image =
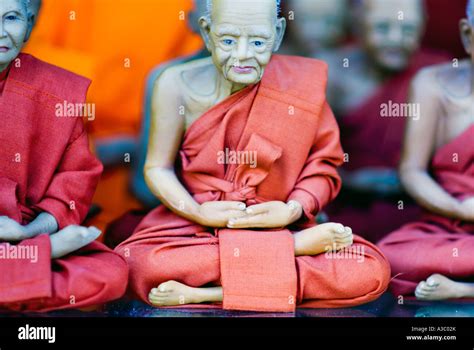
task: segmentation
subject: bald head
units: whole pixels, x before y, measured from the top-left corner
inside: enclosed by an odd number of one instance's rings
[[[418,50],[424,30],[424,25],[425,21],[423,0],[357,0],[354,2],[358,20],[354,28],[365,50],[372,59],[376,65],[385,70],[396,71],[401,71],[407,67],[413,54]]]
[[[386,16],[393,16],[398,17],[402,11],[404,18],[415,18],[413,17],[422,18],[425,12],[424,0],[353,0],[353,6],[358,15],[363,18],[367,16],[378,15],[384,14]]]
[[[222,2],[222,0],[203,0],[206,4],[206,15],[209,21],[210,21],[212,20],[212,16],[215,4],[218,5],[219,2]],[[273,3],[272,10],[275,16],[275,19],[277,19],[280,13],[281,5],[281,0],[270,0],[269,3]],[[259,1],[265,2],[268,0],[260,0]],[[256,3],[257,1],[253,2],[251,3]],[[198,1],[200,0],[195,0]]]

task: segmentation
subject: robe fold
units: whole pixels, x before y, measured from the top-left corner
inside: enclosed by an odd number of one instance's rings
[[[48,212],[56,218],[59,228],[80,224],[85,218],[103,167],[89,150],[89,142],[81,117],[58,113],[58,105],[84,103],[90,81],[86,79],[40,61],[29,55],[21,54],[10,66],[8,75],[4,75],[3,90],[0,96],[0,115],[2,119],[0,138],[2,145],[0,149],[0,216],[7,216],[25,226],[43,212]],[[121,296],[125,289],[128,269],[124,260],[114,252],[96,242],[64,258],[51,260],[50,236],[44,234],[15,245],[6,242],[0,243],[0,309],[47,311],[54,309],[75,308],[99,304]]]
[[[341,140],[344,150],[349,154],[349,161],[344,164],[344,169],[354,171],[369,167],[378,167],[396,169],[398,166],[407,117],[381,117],[382,106],[386,106],[390,112],[390,106],[399,106],[408,102],[410,84],[416,73],[423,67],[440,63],[449,60],[449,56],[442,52],[422,48],[412,59],[407,69],[388,80],[369,98],[359,106],[348,113],[340,120],[341,132]],[[390,199],[374,199],[360,203],[358,197],[356,201],[350,200],[345,196],[340,196],[328,207],[327,212],[331,220],[343,222],[352,227],[355,232],[359,232],[367,239],[372,242],[377,242],[389,233],[403,225],[416,219],[420,213],[418,206],[410,203],[405,203],[404,210],[398,210],[398,198]],[[376,222],[369,219],[377,216]]]
[[[433,274],[438,273],[455,280],[472,280],[474,276],[473,254],[474,250],[474,223],[448,218],[426,211],[420,221],[408,224],[384,238],[378,245],[387,256],[392,266],[392,272],[395,277],[392,282],[391,288],[396,295],[408,295],[413,293],[418,283]],[[461,201],[474,196],[474,150],[472,146],[472,141],[474,137],[474,125],[471,126],[452,141],[438,149],[432,161],[431,167],[432,173],[437,182],[449,193]],[[452,161],[456,155],[458,161]]]
[[[277,55],[273,57],[260,83],[244,89],[211,108],[190,126],[184,137],[177,163],[177,175],[198,203],[221,200],[242,201],[249,205],[271,201],[297,200],[303,205],[304,216],[292,229],[297,230],[314,226],[314,218],[318,211],[336,196],[340,188],[340,179],[336,170],[343,158],[337,123],[325,99],[327,68],[325,64],[315,60]],[[125,256],[130,266],[130,289],[135,296],[146,302],[149,291],[163,282],[173,280],[192,286],[222,285],[224,294],[222,308],[230,310],[242,310],[292,312],[298,303],[305,307],[340,307],[356,305],[373,300],[385,291],[389,280],[389,264],[376,247],[356,236],[354,247],[361,250],[361,262],[354,259],[332,259],[326,255],[295,257],[292,232],[290,228],[272,229],[216,229],[203,227],[178,216],[161,205],[147,216],[129,239],[117,247],[117,251]],[[219,159],[224,154],[234,154],[235,158]],[[256,163],[248,161],[251,154],[256,156]]]

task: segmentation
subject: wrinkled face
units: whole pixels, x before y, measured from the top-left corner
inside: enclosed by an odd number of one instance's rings
[[[408,66],[411,57],[419,47],[420,41],[424,28],[424,16],[422,8],[418,0],[365,0],[362,34],[364,44],[369,53],[374,60],[376,64],[387,70],[398,71],[402,70]]]
[[[261,80],[265,68],[270,61],[274,49],[278,40],[275,0],[241,0],[237,1],[227,0],[213,0],[212,19],[208,32],[207,44],[211,52],[214,64],[227,80],[240,85],[248,85],[257,83]],[[201,27],[205,24],[201,19]]]
[[[0,70],[4,70],[19,54],[23,46],[28,33],[28,18],[26,9],[21,0],[0,0],[0,7]]]
[[[343,40],[345,33],[345,18],[347,11],[346,0],[293,0],[289,5],[289,10],[294,12],[295,18],[291,25],[294,30],[296,38],[300,38],[302,43],[309,51],[313,51],[320,47],[329,47],[337,44]]]

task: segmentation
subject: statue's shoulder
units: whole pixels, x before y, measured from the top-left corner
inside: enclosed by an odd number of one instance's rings
[[[296,56],[274,55],[270,63],[266,69],[260,86],[265,90],[272,91],[274,96],[282,96],[290,96],[294,101],[299,100],[303,103],[307,103],[320,105],[325,100],[325,96],[328,77],[328,65],[323,61],[315,59]]]
[[[209,87],[209,74],[215,70],[211,57],[204,58],[190,61],[171,66],[166,68],[158,79],[158,85],[168,87],[174,86],[182,94],[189,90],[194,91],[201,91],[205,92]]]
[[[469,76],[469,65],[467,61],[462,61],[456,64],[450,61],[445,63],[430,66],[422,68],[417,74],[413,80],[412,87],[415,91],[422,91],[426,93],[432,92],[438,95],[442,94],[455,95],[462,92],[463,89],[469,89],[469,79],[465,78]]]
[[[327,73],[328,68],[328,64],[324,61],[319,59],[303,57],[299,56],[281,55],[274,55],[268,68],[271,70],[281,72],[285,74],[290,73],[297,76],[301,75],[302,76],[309,73]]]

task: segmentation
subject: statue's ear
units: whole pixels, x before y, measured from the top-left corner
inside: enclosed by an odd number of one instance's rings
[[[31,35],[35,23],[35,19],[36,19],[34,14],[28,14],[28,25],[27,32],[24,39],[25,44],[29,39]]]
[[[276,36],[273,50],[274,52],[278,51],[283,41],[286,30],[286,24],[287,26],[286,20],[283,16],[282,18],[277,19],[276,28]]]
[[[462,42],[465,49],[467,53],[471,55],[474,54],[473,49],[474,44],[472,41],[473,32],[472,34],[472,28],[468,20],[463,18],[460,22],[460,30]]]
[[[212,51],[210,37],[210,24],[205,16],[204,16],[199,19],[199,24],[201,36],[206,46],[207,50],[211,52]]]

